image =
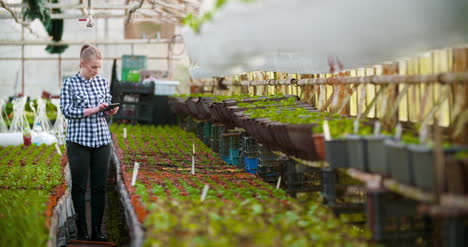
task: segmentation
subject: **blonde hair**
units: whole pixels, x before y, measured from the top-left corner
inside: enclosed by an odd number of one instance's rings
[[[85,61],[89,61],[91,58],[102,59],[102,54],[100,50],[88,44],[86,44],[82,46],[80,54],[80,60]]]

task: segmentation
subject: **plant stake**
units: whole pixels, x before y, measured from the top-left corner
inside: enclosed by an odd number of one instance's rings
[[[381,125],[380,121],[376,121],[374,124],[374,135],[376,136],[380,136],[381,132]]]
[[[127,130],[125,127],[123,130],[123,138],[126,139],[127,137]]]
[[[330,141],[331,139],[330,131],[329,127],[328,122],[329,121],[325,120],[323,122],[323,127],[324,137],[325,141]]]
[[[131,185],[134,186],[135,186],[136,181],[139,167],[139,163],[137,161],[136,163],[135,161],[134,166],[132,177]]]
[[[205,200],[209,189],[209,185],[207,184],[205,184],[203,189],[202,192],[200,200],[203,201]]]
[[[60,155],[58,156],[62,156],[62,153],[57,143],[56,142],[55,146],[56,152]]]
[[[277,184],[276,189],[279,189],[280,188],[281,180],[281,175],[280,177],[279,175]]]
[[[192,148],[193,146],[192,161],[192,165],[191,174],[194,175],[195,173],[195,154],[196,156],[195,144],[193,140],[193,144]]]

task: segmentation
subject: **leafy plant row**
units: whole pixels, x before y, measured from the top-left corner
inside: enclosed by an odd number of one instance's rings
[[[34,144],[30,146],[9,146],[0,148],[0,231],[2,235],[0,238],[0,246],[46,246],[48,239],[50,219],[54,205],[63,192],[64,186],[64,181],[62,157],[56,153],[55,146],[48,146],[44,145],[38,146]],[[62,154],[65,147],[61,146]]]
[[[146,233],[145,246],[323,246],[327,245],[340,246],[365,246],[368,234],[359,229],[347,225],[341,220],[333,216],[333,213],[321,205],[318,200],[312,200],[302,204],[289,197],[281,190],[273,187],[252,175],[219,163],[219,158],[191,134],[176,127],[159,127],[116,125],[111,127],[113,133],[117,133],[116,138],[122,164],[122,176],[131,195],[134,209],[144,215],[138,218],[143,222]],[[159,163],[155,160],[141,161],[136,186],[132,187],[129,183],[131,179],[133,164],[126,163],[133,161],[125,158],[145,150],[145,154],[157,157],[165,155],[163,142],[169,149],[180,150],[179,153],[191,153],[193,140],[201,152],[200,157],[210,154],[213,159],[203,172],[192,175],[188,169],[173,169],[171,163]],[[205,200],[201,200],[202,191],[207,184],[209,188]],[[121,133],[123,128],[127,128],[128,138],[124,139]],[[219,173],[220,169],[225,171]]]

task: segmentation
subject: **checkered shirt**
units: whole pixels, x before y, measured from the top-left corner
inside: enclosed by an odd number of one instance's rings
[[[61,109],[67,121],[67,131],[66,140],[86,146],[95,148],[111,143],[111,137],[108,125],[105,117],[106,115],[102,112],[84,117],[84,109],[95,107],[102,103],[111,103],[112,96],[109,91],[109,83],[107,79],[97,76],[87,80],[78,73],[76,75],[65,79],[62,88],[60,97]]]

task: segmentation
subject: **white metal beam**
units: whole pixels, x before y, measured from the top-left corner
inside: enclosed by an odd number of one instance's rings
[[[85,43],[93,44],[106,45],[130,45],[135,44],[133,45],[158,44],[165,44],[173,42],[169,39],[132,39],[130,40],[97,40],[91,41],[87,40],[77,41],[76,40],[72,41],[64,41],[56,42],[44,40],[27,40],[23,41],[17,40],[0,40],[0,45],[16,46],[19,45],[81,45]],[[182,43],[182,40],[176,38],[175,43]]]

